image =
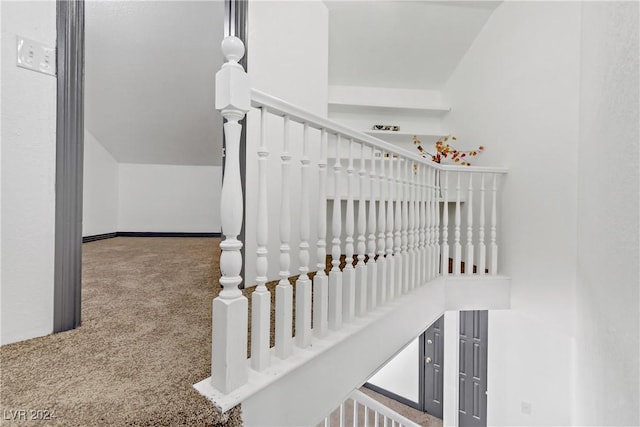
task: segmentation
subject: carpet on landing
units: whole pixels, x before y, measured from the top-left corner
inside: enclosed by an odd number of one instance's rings
[[[219,238],[117,238],[83,244],[82,326],[77,329],[0,347],[0,406],[4,415],[23,410],[47,410],[55,416],[54,420],[34,425],[82,426],[242,426],[239,406],[221,415],[213,405],[194,390],[191,385],[210,375],[211,334],[211,301],[219,291]],[[3,415],[1,425],[32,425],[20,420],[6,420]]]

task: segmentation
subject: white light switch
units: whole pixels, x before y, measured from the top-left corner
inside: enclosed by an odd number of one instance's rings
[[[55,48],[47,46],[39,42],[19,36],[16,37],[17,49],[17,55],[16,62],[17,66],[46,74],[56,76],[56,61]]]

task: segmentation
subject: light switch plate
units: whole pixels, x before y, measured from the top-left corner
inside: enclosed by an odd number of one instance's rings
[[[56,75],[56,61],[55,48],[47,46],[42,43],[29,39],[20,36],[16,36],[17,55],[16,62],[16,66],[54,76]]]

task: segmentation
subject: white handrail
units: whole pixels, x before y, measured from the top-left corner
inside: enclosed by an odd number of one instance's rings
[[[428,159],[423,158],[417,154],[362,132],[350,128],[335,121],[321,116],[299,107],[277,97],[268,94],[256,89],[251,89],[251,106],[257,108],[265,107],[271,114],[278,116],[287,116],[290,120],[300,123],[306,123],[309,127],[321,130],[326,130],[330,133],[339,134],[348,139],[352,139],[356,142],[360,142],[373,147],[380,151],[389,152],[411,159],[418,163],[423,163],[440,170],[460,171],[476,173],[493,173],[504,174],[508,172],[508,168],[498,167],[491,167],[444,165],[436,163]]]

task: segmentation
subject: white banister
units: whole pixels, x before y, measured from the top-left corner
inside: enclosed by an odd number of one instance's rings
[[[457,178],[456,183],[456,201],[455,205],[454,228],[454,244],[453,271],[455,275],[461,275],[461,265],[462,259],[460,238],[461,236],[460,230],[461,224],[461,175],[459,171],[456,174]]]
[[[283,359],[291,356],[293,345],[292,335],[293,309],[293,289],[289,281],[290,271],[290,246],[289,246],[291,226],[290,197],[290,165],[291,155],[289,151],[290,127],[290,118],[285,115],[284,121],[283,150],[281,154],[281,196],[280,219],[280,269],[279,273],[280,279],[276,289],[275,336],[275,352],[277,357]]]
[[[342,310],[343,321],[348,322],[353,320],[355,312],[355,270],[353,266],[354,244],[354,240],[353,236],[355,219],[354,218],[354,181],[353,150],[354,143],[353,140],[349,140],[348,152],[347,181],[347,198],[345,228],[346,237],[345,238],[345,253],[346,263],[342,273],[343,277]]]
[[[367,310],[367,269],[365,264],[366,244],[365,234],[366,230],[366,207],[364,187],[365,187],[366,174],[364,150],[364,144],[360,144],[359,192],[358,211],[358,225],[357,250],[356,283],[355,310],[357,315],[361,316],[365,314]]]
[[[385,188],[385,164],[384,160],[385,156],[385,151],[380,151],[380,172],[378,186],[379,184],[380,194],[378,208],[378,258],[376,263],[378,268],[377,275],[377,297],[379,305],[383,305],[386,301],[386,295],[387,263],[385,257],[386,229]]]
[[[372,146],[370,160],[371,164],[369,184],[370,192],[370,200],[368,218],[368,247],[367,278],[368,285],[367,294],[367,306],[370,311],[377,306],[377,267],[375,258],[376,252],[376,234],[377,228],[376,215],[375,186],[376,175],[375,168],[375,151]]]
[[[328,318],[329,328],[334,330],[339,329],[342,325],[342,273],[339,267],[340,263],[341,249],[341,186],[340,182],[341,166],[340,153],[341,137],[339,133],[336,139],[336,143],[334,171],[334,193],[332,223],[332,231],[333,235],[332,246],[332,268],[329,275],[329,311]]]
[[[473,275],[474,257],[473,234],[473,174],[469,174],[469,184],[467,200],[467,241],[465,250],[466,252],[465,275]]]
[[[305,191],[301,191],[300,222],[299,265],[299,276],[296,282],[296,299],[295,324],[296,344],[301,348],[306,348],[311,344],[312,332],[311,327],[312,305],[312,285],[308,275],[309,267],[310,209],[310,199],[311,195]],[[303,138],[301,164],[301,189],[309,188],[309,166],[310,162],[309,153],[309,127],[306,122],[303,126]]]
[[[318,337],[323,337],[327,334],[328,326],[328,278],[325,272],[326,266],[326,227],[327,203],[326,190],[327,168],[327,157],[328,135],[326,130],[322,129],[321,134],[320,157],[318,165],[319,170],[318,191],[318,218],[317,233],[318,237],[317,250],[317,271],[313,281],[314,303],[313,320],[313,328],[314,334]]]
[[[442,281],[460,284],[475,274],[498,276],[498,178],[507,171],[501,168],[445,166],[419,157],[413,153],[304,110],[279,99],[249,88],[248,76],[238,62],[245,50],[241,40],[231,36],[222,43],[227,61],[216,75],[216,105],[225,119],[226,155],[221,200],[222,242],[220,292],[213,302],[211,378],[196,384],[198,390],[227,409],[253,395],[319,356],[349,341],[375,320],[403,307],[390,303],[437,277],[450,274],[450,258],[454,274],[461,275],[461,265],[466,265],[465,276]],[[255,290],[251,296],[251,316],[248,312],[248,301],[241,292],[242,244],[238,238],[243,228],[243,192],[240,173],[240,122],[251,107],[259,109],[259,143],[246,144],[257,154],[257,175],[248,174],[246,186],[255,202],[247,216],[250,242],[246,266],[250,276],[255,265]],[[404,425],[393,416],[381,411],[369,417],[370,405],[355,400],[353,408],[355,422],[374,418],[390,426]],[[275,313],[266,283],[274,278],[277,264],[279,281],[275,289]],[[278,237],[269,232],[269,211],[278,213]],[[281,123],[284,138],[270,141],[270,125]],[[331,222],[331,270],[326,273],[328,223]],[[319,141],[317,192],[313,187],[316,147]],[[279,157],[280,169],[269,170],[269,156]],[[271,322],[275,322],[275,349],[269,349]],[[291,236],[293,220],[299,219],[299,240]],[[292,183],[299,179],[301,194],[291,194]],[[333,155],[333,141],[336,149],[332,175],[327,175]],[[333,176],[333,196],[327,194],[327,186]],[[461,180],[469,175],[468,188],[461,189]],[[300,145],[300,162],[291,162]],[[499,280],[501,276],[485,277],[483,281]],[[455,226],[452,234],[448,233],[450,221]],[[294,289],[291,274],[298,274]],[[317,212],[317,224],[309,223]],[[252,356],[247,360],[248,340]],[[313,253],[318,259],[310,266]],[[327,209],[332,197],[332,213]],[[346,265],[340,269],[342,255]]]
[[[270,365],[270,332],[271,298],[270,294],[266,287],[268,267],[268,252],[267,248],[268,238],[267,159],[269,152],[266,145],[266,107],[261,107],[260,112],[260,144],[258,150],[258,171],[259,177],[258,190],[257,231],[256,239],[257,245],[256,258],[256,280],[257,286],[256,290],[252,295],[252,303],[251,354],[251,365],[254,370],[261,371]]]
[[[212,306],[212,386],[226,394],[246,383],[248,375],[246,358],[247,353],[248,302],[239,289],[242,279],[240,275],[242,267],[242,243],[237,238],[241,231],[243,212],[243,197],[240,172],[239,152],[242,126],[239,122],[250,108],[249,83],[248,77],[243,68],[238,62],[244,54],[244,46],[241,40],[235,37],[228,37],[222,41],[222,51],[227,61],[216,75],[216,109],[220,110],[225,121],[224,128],[226,140],[226,151],[225,168],[220,201],[222,234],[226,237],[220,244],[221,251],[220,262],[221,277],[220,284],[222,289],[218,297],[214,299]]]
[[[498,263],[498,248],[496,238],[497,216],[497,182],[498,174],[493,174],[492,196],[491,219],[491,231],[490,242],[491,258],[490,275],[497,275]]]
[[[444,190],[443,197],[442,233],[441,256],[441,274],[446,277],[449,273],[449,263],[448,224],[449,220],[448,203],[449,190],[448,181],[448,173],[446,170],[441,173],[444,174],[444,185],[440,187]]]
[[[480,205],[479,228],[479,245],[478,243],[479,250],[479,254],[478,273],[484,276],[486,269],[486,256],[485,233],[485,174],[481,174],[480,193]]]
[[[393,234],[394,218],[393,203],[395,195],[393,190],[394,182],[393,168],[394,158],[391,152],[387,158],[389,163],[387,177],[387,192],[386,233],[386,243],[385,247],[387,268],[386,285],[386,300],[391,301],[395,296],[395,260],[393,256]]]
[[[404,294],[403,285],[403,277],[402,273],[403,269],[403,258],[401,240],[402,218],[402,196],[403,198],[401,175],[402,177],[402,159],[398,156],[395,179],[395,188],[394,192],[395,196],[395,213],[394,218],[395,222],[394,227],[394,250],[395,288],[395,292],[398,296]]]

